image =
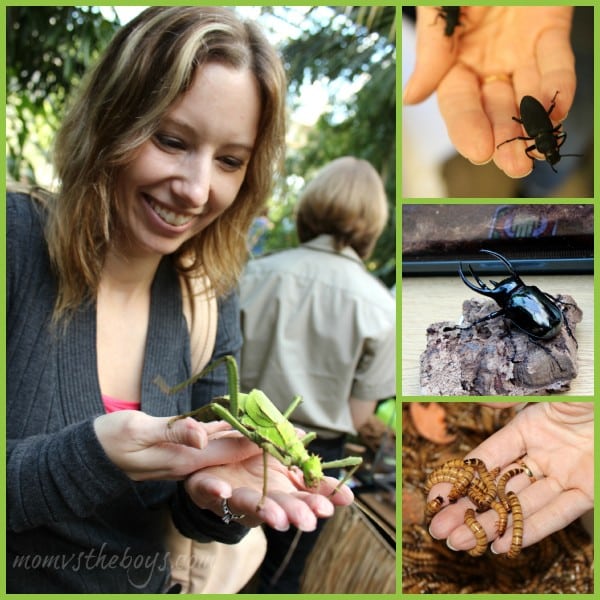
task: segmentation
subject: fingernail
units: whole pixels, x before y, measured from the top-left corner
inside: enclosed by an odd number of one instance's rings
[[[288,523],[281,522],[274,525],[274,529],[280,532],[284,532],[288,531],[290,527]]]
[[[263,508],[261,508],[256,515],[263,520],[273,529],[277,531],[284,532],[288,530],[290,526],[288,521],[286,517],[280,515],[276,517],[273,523],[269,523],[265,517],[266,516],[263,512]]]
[[[477,162],[471,159],[467,159],[474,165],[477,166],[481,166],[487,164],[492,161],[492,157],[489,158],[480,162]]]
[[[428,531],[429,531],[430,536],[434,539],[435,539],[437,540],[442,539],[438,537],[433,534],[431,530],[431,526]]]
[[[446,544],[449,549],[453,551],[457,551],[457,549],[451,545],[449,538],[446,540]]]

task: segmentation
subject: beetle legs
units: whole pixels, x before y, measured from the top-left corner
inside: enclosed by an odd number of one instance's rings
[[[572,303],[565,302],[545,292],[543,292],[545,296],[554,302],[562,305],[563,306],[570,306],[575,307],[576,305]],[[568,319],[563,317],[563,321],[568,334],[574,341],[577,348],[578,348],[578,344],[577,340],[574,335],[569,324]]]

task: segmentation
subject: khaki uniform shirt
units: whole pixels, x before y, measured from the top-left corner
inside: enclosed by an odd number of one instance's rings
[[[338,253],[333,248],[333,237],[323,235],[299,247],[250,261],[241,280],[240,295],[244,344],[242,349],[241,372],[242,390],[246,392],[254,388],[263,390],[280,410],[284,411],[296,395],[303,396],[303,402],[291,416],[292,422],[316,431],[324,438],[354,431],[349,405],[349,397],[372,401],[395,396],[395,301],[391,293],[367,271],[358,255],[349,247]]]

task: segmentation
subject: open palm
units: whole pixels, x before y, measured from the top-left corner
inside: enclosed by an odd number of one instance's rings
[[[563,528],[593,507],[594,470],[593,465],[593,403],[540,402],[526,406],[509,424],[482,443],[467,456],[481,458],[490,469],[500,465],[505,472],[520,456],[538,479],[532,484],[524,473],[509,480],[507,488],[517,492],[523,509],[524,521],[523,547],[528,546]],[[472,504],[466,499],[462,500],[442,510],[432,521],[430,531],[435,538],[448,538],[449,545],[455,549],[467,549],[473,546],[473,535],[463,523],[464,509]],[[484,528],[489,540],[494,540],[497,517],[495,511],[490,510],[476,517]],[[505,534],[493,542],[492,549],[499,553],[507,552],[510,546],[512,531],[510,525]],[[441,490],[435,485],[428,497],[434,498]]]
[[[352,503],[353,495],[348,486],[343,486],[331,496],[339,482],[334,478],[326,476],[316,488],[306,488],[301,471],[297,469],[290,470],[272,457],[268,455],[267,494],[263,507],[259,509],[258,505],[262,496],[264,476],[264,468],[262,452],[223,465],[204,468],[189,476],[185,483],[188,494],[202,508],[209,508],[218,513],[222,496],[229,498],[228,503],[232,511],[246,515],[244,524],[253,526],[263,522],[276,529],[286,530],[291,524],[304,531],[311,531],[316,527],[317,519],[332,516],[335,505],[346,505]],[[230,443],[231,439],[213,440],[209,446],[221,443]],[[238,442],[244,446],[252,443],[242,437]]]
[[[439,106],[451,139],[459,152],[474,163],[481,164],[492,160],[511,177],[522,177],[531,171],[532,162],[524,153],[525,142],[517,142],[495,149],[500,142],[524,134],[520,125],[510,118],[518,115],[519,100],[525,95],[535,96],[547,109],[555,92],[559,91],[551,118],[556,123],[564,119],[572,103],[576,85],[574,57],[569,40],[573,8],[566,6],[536,6],[491,7],[461,7],[461,22],[452,38],[444,37],[444,25],[436,21],[437,7],[417,7],[417,57],[415,69],[406,87],[404,98],[406,104],[418,103],[437,90]]]

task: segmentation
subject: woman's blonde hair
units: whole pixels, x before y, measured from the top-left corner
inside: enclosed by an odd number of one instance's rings
[[[322,234],[328,234],[334,237],[336,250],[340,251],[347,246],[352,247],[362,259],[368,258],[382,232],[388,217],[388,209],[385,189],[380,176],[370,163],[363,159],[347,156],[334,160],[321,169],[313,180],[308,184],[300,195],[296,220],[298,235],[301,242],[306,242]]]
[[[47,237],[51,258],[59,276],[59,289],[54,318],[59,319],[95,295],[108,247],[114,236],[116,221],[114,189],[119,171],[131,161],[136,149],[154,135],[164,114],[190,86],[196,69],[209,62],[217,62],[239,69],[251,69],[260,87],[261,111],[256,142],[243,184],[234,203],[199,235],[185,243],[174,255],[176,266],[185,277],[204,272],[209,278],[216,293],[224,294],[234,286],[246,258],[246,237],[249,226],[266,201],[275,173],[282,163],[285,137],[285,76],[280,58],[255,24],[241,21],[230,9],[215,7],[173,7],[150,7],[117,32],[96,67],[92,70],[64,120],[55,142],[55,166],[61,189],[48,207]]]

